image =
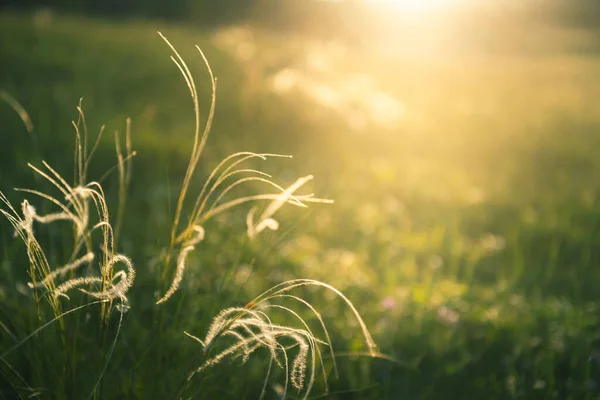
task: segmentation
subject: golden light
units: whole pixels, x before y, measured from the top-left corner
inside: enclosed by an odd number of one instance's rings
[[[464,3],[466,0],[362,0],[364,3],[388,10],[403,12],[403,11],[410,12],[421,12],[438,11],[460,3]]]

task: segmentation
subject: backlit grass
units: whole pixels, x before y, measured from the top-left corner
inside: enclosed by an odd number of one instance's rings
[[[129,116],[135,154],[118,248],[136,265],[136,281],[128,294],[129,310],[110,314],[105,330],[86,308],[64,316],[66,336],[47,328],[3,358],[0,392],[5,398],[26,397],[24,380],[39,398],[78,398],[89,394],[103,372],[96,398],[173,398],[179,391],[192,398],[259,398],[274,344],[260,348],[243,366],[238,358],[198,371],[186,385],[188,375],[206,360],[203,345],[182,334],[184,330],[206,344],[206,333],[221,309],[241,309],[268,287],[298,278],[323,281],[342,291],[359,310],[382,354],[369,358],[358,322],[342,300],[315,288],[301,288],[302,297],[319,311],[336,351],[337,378],[328,352],[322,352],[331,398],[597,398],[600,373],[598,362],[599,215],[597,205],[600,164],[596,153],[600,120],[596,108],[598,49],[594,32],[550,26],[530,26],[520,31],[520,40],[500,35],[473,35],[451,45],[433,40],[419,51],[401,51],[419,47],[415,36],[394,43],[394,48],[317,43],[308,38],[238,28],[215,31],[137,21],[108,22],[55,16],[45,22],[27,15],[0,15],[0,88],[19,102],[29,114],[34,128],[29,134],[18,114],[8,104],[0,106],[0,188],[14,205],[24,194],[9,191],[12,186],[50,190],[50,185],[26,167],[28,162],[40,167],[43,159],[70,182],[73,174],[73,128],[80,96],[90,133],[108,126],[87,173],[96,180],[116,164],[113,131],[125,132]],[[168,291],[178,258],[173,255],[170,272],[163,281],[161,250],[169,248],[180,185],[188,165],[194,120],[185,82],[155,32],[160,29],[179,50],[197,79],[199,108],[204,119],[210,107],[210,80],[193,45],[202,47],[219,82],[213,127],[189,190],[200,194],[205,178],[224,157],[236,151],[295,155],[293,159],[249,160],[248,169],[264,171],[289,188],[298,176],[316,175],[312,190],[335,204],[277,210],[278,231],[265,230],[252,241],[247,234],[248,208],[214,217],[201,226],[209,233],[187,257],[183,280],[159,314],[155,303]],[[1,241],[0,350],[9,349],[40,327],[26,266],[26,253],[6,222]],[[72,251],[72,228],[53,223],[39,231],[49,264],[62,266]],[[119,202],[118,171],[102,181],[108,206],[116,214]],[[272,378],[264,388],[267,399],[283,394],[285,379]],[[303,315],[318,339],[324,340],[318,317],[305,306]],[[291,323],[295,316],[269,302],[274,319]],[[268,227],[270,216],[257,209],[252,226]],[[57,210],[28,197],[40,216]],[[74,308],[87,304],[83,294],[73,292],[69,305]],[[318,378],[311,395],[325,394],[324,379]],[[230,195],[260,193],[261,186],[251,186]],[[55,343],[78,343],[63,350],[47,351]],[[246,315],[243,321],[258,326],[259,315]],[[300,353],[311,340],[295,337]],[[296,299],[282,298],[288,306],[303,307]],[[297,396],[290,380],[287,395]]]

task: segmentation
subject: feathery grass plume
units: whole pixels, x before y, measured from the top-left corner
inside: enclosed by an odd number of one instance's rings
[[[271,218],[275,212],[279,210],[290,198],[294,192],[314,177],[311,175],[308,176],[299,178],[296,182],[289,187],[270,203],[268,207],[263,212],[256,223],[254,221],[254,215],[256,208],[251,209],[247,216],[247,233],[250,238],[254,238],[258,234],[266,228],[273,230],[278,230],[279,224],[275,219]],[[321,200],[321,202],[333,202],[326,200]]]
[[[253,237],[266,228],[277,229],[278,223],[270,217],[280,208],[287,203],[306,208],[306,202],[330,203],[330,200],[315,198],[313,194],[294,196],[293,192],[313,177],[311,176],[300,178],[286,190],[271,180],[271,176],[263,171],[240,167],[242,163],[255,158],[265,160],[270,157],[288,158],[292,156],[275,154],[244,152],[235,153],[222,160],[208,177],[196,199],[192,210],[188,215],[186,227],[178,234],[178,231],[183,212],[184,204],[192,177],[195,171],[208,136],[214,114],[216,98],[216,80],[206,58],[198,46],[196,46],[203,59],[210,77],[212,92],[210,110],[201,135],[200,114],[197,91],[194,79],[184,60],[166,37],[159,32],[159,34],[173,52],[171,58],[182,74],[192,97],[196,124],[191,155],[177,202],[169,246],[165,253],[164,266],[160,282],[164,282],[171,267],[170,262],[172,254],[176,252],[178,256],[172,280],[168,290],[156,303],[161,304],[170,298],[179,288],[186,265],[187,256],[195,249],[197,231],[211,218],[238,205],[261,200],[270,200],[271,204],[260,217],[256,225],[253,222],[254,209],[249,212],[248,236]],[[227,194],[237,187],[250,182],[259,182],[277,189],[277,193],[258,194],[226,200]]]
[[[64,266],[53,271],[46,276],[43,280],[35,283],[31,282],[28,283],[29,287],[33,288],[42,285],[48,285],[51,280],[52,282],[55,278],[64,276],[69,272],[74,270],[87,263],[91,263],[94,258],[94,252],[90,252],[82,257]]]
[[[59,211],[45,215],[39,215],[34,207],[25,199],[22,204],[23,218],[19,217],[4,195],[0,198],[9,208],[10,212],[0,210],[15,226],[16,233],[20,235],[26,244],[30,255],[30,265],[39,267],[39,274],[30,272],[32,279],[28,286],[35,289],[45,286],[55,303],[60,296],[68,297],[65,293],[76,288],[92,297],[107,301],[117,300],[126,303],[126,293],[132,285],[135,277],[135,271],[131,262],[126,256],[115,253],[115,236],[110,222],[108,209],[102,186],[97,182],[87,182],[87,173],[91,157],[97,148],[104,128],[101,129],[91,150],[88,154],[88,132],[81,103],[77,108],[79,117],[77,123],[73,122],[76,135],[76,141],[74,158],[75,166],[74,184],[70,185],[63,177],[46,162],[42,162],[44,170],[28,164],[33,170],[56,188],[62,195],[62,201],[51,195],[34,189],[16,189],[19,191],[33,194],[59,207]],[[54,270],[50,268],[42,249],[35,239],[34,223],[49,224],[66,220],[74,225],[74,246],[70,262],[63,266]],[[101,248],[103,256],[99,263],[100,275],[71,278],[57,286],[54,281],[86,264],[91,266],[94,259],[92,236],[97,229],[102,232]],[[120,173],[119,204],[124,206],[124,189],[130,178],[130,167],[124,164],[135,154],[131,149],[129,121],[127,125],[126,146],[127,155],[123,156],[116,136],[117,163]],[[114,268],[116,264],[124,264],[125,270],[115,272]],[[86,290],[91,285],[97,286],[95,290]],[[97,224],[91,225],[92,219],[97,219]],[[60,309],[56,308],[55,315],[59,315]],[[86,254],[80,255],[84,247]]]
[[[158,300],[156,304],[160,304],[166,301],[175,293],[179,286],[183,278],[183,274],[185,269],[185,262],[188,254],[195,249],[195,245],[204,239],[205,231],[201,226],[196,226],[194,230],[196,232],[196,236],[192,238],[185,242],[178,256],[176,272],[172,283],[170,287],[163,297]]]
[[[314,383],[319,344],[327,344],[314,336],[308,326],[300,316],[295,314],[306,328],[296,328],[272,323],[267,314],[259,310],[250,310],[246,308],[230,308],[224,310],[215,317],[204,340],[198,338],[186,332],[184,333],[199,342],[204,348],[207,355],[217,339],[227,336],[233,338],[234,342],[224,349],[207,359],[188,376],[188,383],[195,374],[219,363],[228,357],[233,359],[241,357],[243,363],[249,359],[250,355],[260,348],[266,348],[271,354],[266,380],[268,380],[273,362],[284,370],[286,378],[285,389],[287,391],[288,380],[299,392],[304,390],[304,400],[308,397]],[[290,353],[294,348],[296,353],[292,360],[291,369],[289,365]],[[310,374],[306,377],[306,371],[310,366]],[[283,364],[278,358],[283,357]],[[323,362],[319,355],[319,362]]]
[[[304,399],[308,397],[315,381],[315,371],[317,362],[321,365],[326,391],[328,391],[327,378],[320,346],[325,345],[329,347],[330,356],[336,377],[338,376],[335,354],[329,333],[319,312],[308,301],[287,292],[300,287],[311,286],[323,288],[333,292],[343,300],[354,314],[358,322],[370,355],[377,355],[375,350],[376,346],[363,320],[350,300],[341,292],[328,284],[308,279],[296,279],[276,285],[264,292],[244,307],[228,308],[221,311],[212,321],[204,338],[200,339],[186,332],[184,333],[200,343],[204,348],[207,359],[188,376],[187,383],[195,374],[228,358],[242,357],[242,362],[246,362],[252,353],[261,347],[269,349],[271,355],[266,378],[268,381],[273,363],[284,368],[279,356],[284,355],[286,382],[283,398],[287,389],[287,375],[293,387],[300,391],[304,390]],[[290,299],[307,307],[317,318],[325,335],[324,341],[317,338],[304,318],[291,308],[274,302],[283,299]],[[300,328],[285,326],[273,323],[266,313],[270,309],[279,309],[293,316],[301,324]],[[214,355],[208,356],[215,343],[222,337],[234,337],[234,342]],[[291,364],[291,370],[288,364],[288,349],[297,348],[297,353]],[[281,339],[291,340],[294,344],[290,347],[281,343]],[[306,370],[310,365],[310,372],[306,383]]]
[[[64,178],[47,163],[43,161],[44,170],[28,164],[35,172],[53,185],[62,194],[63,200],[41,191],[29,189],[16,189],[37,196],[58,207],[59,211],[45,215],[39,215],[34,207],[25,199],[22,203],[22,218],[4,195],[0,191],[0,200],[9,210],[0,207],[0,213],[7,218],[26,245],[30,267],[29,274],[31,278],[29,285],[33,290],[40,324],[38,329],[0,356],[2,362],[7,363],[3,357],[55,321],[60,321],[62,342],[66,346],[65,328],[62,317],[70,313],[95,304],[101,304],[100,318],[103,324],[108,323],[108,317],[114,300],[118,300],[116,307],[120,314],[117,330],[103,368],[95,383],[89,398],[93,397],[111,359],[120,331],[127,302],[126,294],[133,284],[135,273],[131,260],[123,255],[115,253],[115,236],[110,222],[107,204],[102,187],[98,182],[87,182],[87,172],[91,157],[97,148],[103,131],[102,127],[89,155],[87,143],[87,129],[82,109],[78,106],[79,120],[77,124],[73,123],[76,132],[75,173],[73,185],[69,185]],[[74,244],[70,260],[67,264],[53,270],[50,266],[42,248],[35,237],[34,224],[46,225],[66,220],[73,224]],[[95,258],[93,247],[92,234],[99,229],[102,233],[101,249],[104,255],[99,263],[99,276],[84,276],[71,278],[59,284],[54,282],[85,265],[91,266]],[[126,150],[128,154],[124,157],[120,150],[117,136],[116,144],[120,182],[119,189],[119,206],[122,214],[125,201],[124,192],[130,178],[130,167],[125,165],[135,153],[131,151],[128,122],[126,142]],[[63,313],[59,297],[69,298],[67,293],[73,289],[78,289],[92,298],[98,299]],[[47,298],[52,307],[55,318],[44,324],[40,311],[38,289],[45,288],[48,293]],[[115,271],[116,264],[125,265],[125,270]],[[83,141],[79,127],[81,122],[83,126]],[[91,225],[96,218],[97,223]]]

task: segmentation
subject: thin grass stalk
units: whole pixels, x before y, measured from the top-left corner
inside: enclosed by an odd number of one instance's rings
[[[177,51],[161,32],[157,32],[172,50],[176,58],[172,58],[179,68],[187,83],[193,101],[195,118],[196,121],[195,126],[194,141],[191,156],[178,199],[172,228],[169,248],[165,262],[165,267],[161,279],[161,283],[164,282],[166,271],[169,267],[171,251],[175,245],[177,228],[178,228],[184,202],[190,182],[197,165],[200,155],[204,147],[210,128],[211,121],[214,114],[214,108],[216,96],[216,82],[209,64],[201,50],[198,48],[207,68],[211,79],[212,93],[212,99],[209,114],[202,137],[200,139],[200,112],[195,83],[193,77],[184,61]]]

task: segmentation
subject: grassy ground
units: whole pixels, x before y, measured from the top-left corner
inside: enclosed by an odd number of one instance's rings
[[[411,399],[600,398],[599,244],[600,120],[597,103],[600,44],[596,32],[548,26],[527,26],[503,35],[499,27],[461,37],[420,30],[404,40],[379,40],[378,45],[324,44],[305,38],[239,28],[208,32],[196,28],[137,21],[109,22],[71,18],[0,14],[0,89],[17,98],[29,113],[35,128],[30,135],[11,107],[0,106],[0,187],[17,205],[20,197],[9,188],[40,185],[25,163],[47,161],[67,177],[72,173],[73,121],[80,96],[91,132],[106,124],[109,131],[124,130],[126,117],[131,116],[136,157],[121,250],[133,258],[138,274],[116,348],[95,398],[172,398],[202,355],[202,349],[182,331],[201,335],[220,308],[244,304],[265,289],[285,279],[314,278],[335,285],[353,301],[371,329],[381,352],[396,361],[364,357],[358,329],[341,304],[312,289],[303,292],[325,316],[339,354],[340,379],[331,378],[328,398]],[[315,174],[314,192],[337,201],[332,205],[313,205],[307,210],[281,210],[281,228],[251,241],[245,237],[245,209],[207,225],[208,235],[186,273],[183,289],[160,314],[155,309],[158,269],[151,261],[168,244],[170,223],[193,137],[193,112],[185,84],[156,31],[161,30],[181,52],[197,79],[203,111],[210,102],[209,79],[192,45],[201,45],[219,79],[215,123],[192,188],[201,188],[202,179],[224,155],[241,150],[293,154],[295,159],[270,161],[259,166],[286,184],[301,174]],[[83,398],[89,394],[106,358],[108,340],[99,336],[91,310],[71,315],[64,322],[73,328],[69,351],[56,348],[56,334],[49,330],[7,356],[1,370],[0,393],[5,398],[30,395],[19,386],[13,368],[44,398]],[[26,273],[23,245],[15,241],[6,222],[0,244],[1,349],[8,348],[39,326]],[[185,395],[203,398],[253,398],[259,395],[267,361],[258,356],[247,364],[225,363],[196,377]],[[96,179],[114,164],[114,149],[107,135],[89,173]],[[46,236],[49,259],[56,261],[67,251],[55,229]],[[105,186],[111,205],[116,203],[116,181],[108,179]],[[271,381],[266,397],[276,398],[278,374]],[[84,300],[77,298],[64,304],[66,310]],[[311,393],[315,397],[325,393],[322,383]]]

